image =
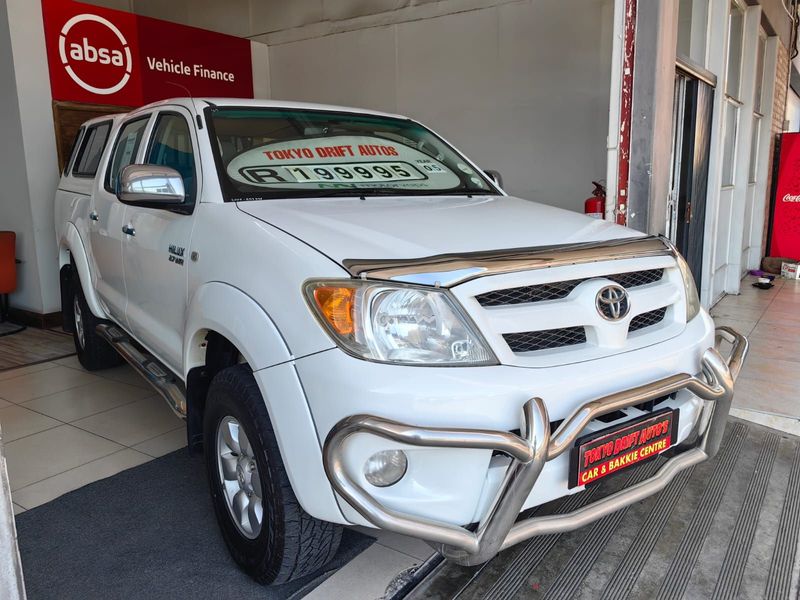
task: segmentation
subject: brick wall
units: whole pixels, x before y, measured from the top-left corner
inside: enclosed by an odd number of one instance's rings
[[[773,111],[772,128],[773,136],[782,132],[785,115],[786,101],[789,85],[789,53],[787,47],[778,42],[778,57],[776,70],[775,87],[775,91],[773,101]]]
[[[768,173],[769,181],[766,193],[764,228],[762,239],[762,256],[767,256],[767,235],[770,219],[770,206],[772,191],[772,181],[773,163],[776,142],[779,135],[783,130],[786,109],[787,95],[789,87],[789,52],[786,46],[779,40],[774,93],[773,98],[773,114],[771,128],[772,135],[770,140]]]

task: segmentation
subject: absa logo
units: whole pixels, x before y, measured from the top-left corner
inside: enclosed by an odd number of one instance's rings
[[[80,14],[69,19],[61,29],[59,39],[59,52],[61,61],[70,78],[84,90],[100,95],[108,95],[116,93],[124,87],[130,79],[133,65],[131,51],[127,41],[120,30],[107,19],[93,14]]]

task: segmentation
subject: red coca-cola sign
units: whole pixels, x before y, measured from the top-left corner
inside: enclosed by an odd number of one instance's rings
[[[800,260],[800,133],[783,133],[781,139],[778,178],[776,183],[774,204],[772,218],[771,237],[769,255],[779,257],[786,257]]]
[[[45,34],[53,99],[60,100],[130,106],[175,96],[218,96],[251,98],[253,94],[250,42],[244,39],[81,3],[61,0],[42,0]]]

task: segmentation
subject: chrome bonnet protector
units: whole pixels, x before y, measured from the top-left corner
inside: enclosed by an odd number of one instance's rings
[[[551,434],[546,406],[540,398],[531,398],[522,407],[520,435],[502,431],[467,429],[423,428],[369,415],[356,415],[343,419],[331,430],[324,445],[323,456],[325,471],[336,492],[370,523],[380,528],[423,539],[433,544],[446,557],[464,565],[474,565],[487,561],[503,549],[535,536],[574,530],[660,491],[682,470],[714,456],[720,447],[733,395],[733,385],[747,354],[748,343],[745,337],[726,327],[719,327],[716,336],[732,345],[729,357],[725,360],[715,348],[707,349],[702,358],[702,370],[700,375],[679,374],[591,401],[578,408]],[[664,396],[685,389],[704,400],[698,421],[700,439],[696,446],[668,459],[653,477],[624,489],[571,513],[538,517],[517,521],[520,512],[546,462],[558,456],[571,447],[589,421],[608,413]],[[357,433],[367,433],[414,446],[483,449],[501,452],[512,458],[496,496],[475,531],[398,512],[380,504],[345,471],[341,449],[346,438]]]
[[[595,242],[453,254],[445,254],[415,259],[391,260],[345,259],[343,265],[353,277],[449,287],[483,276],[572,265],[585,263],[657,256],[675,256],[674,246],[665,238],[660,236],[640,236],[599,242]]]

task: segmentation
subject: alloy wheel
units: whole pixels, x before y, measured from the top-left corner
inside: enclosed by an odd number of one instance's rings
[[[217,429],[216,443],[218,470],[224,498],[230,514],[238,530],[248,539],[254,539],[260,534],[264,514],[260,476],[253,450],[245,432],[238,420],[231,416],[226,416],[220,422]]]
[[[82,313],[78,296],[75,295],[73,302],[74,326],[78,341],[81,348],[85,349],[85,336],[84,325],[82,317]]]

